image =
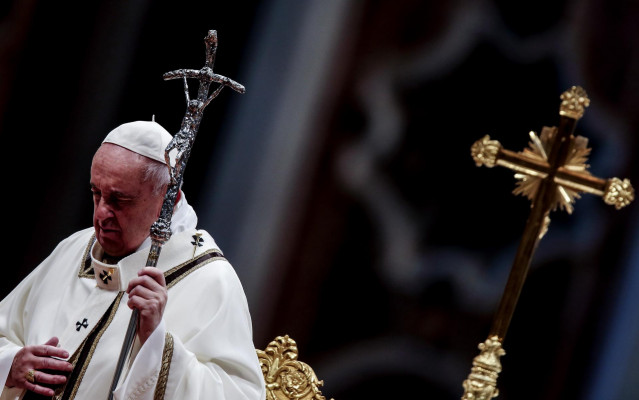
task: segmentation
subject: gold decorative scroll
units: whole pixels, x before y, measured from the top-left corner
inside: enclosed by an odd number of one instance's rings
[[[319,388],[323,385],[323,381],[318,380],[312,368],[307,364],[298,360],[298,350],[295,341],[287,335],[276,337],[267,347],[264,351],[256,350],[265,380],[267,400],[326,400]]]

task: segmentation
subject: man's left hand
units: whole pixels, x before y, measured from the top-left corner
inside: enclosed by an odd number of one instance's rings
[[[162,319],[163,314],[168,296],[164,274],[159,269],[152,267],[144,267],[138,273],[138,277],[131,280],[128,286],[127,291],[129,298],[127,305],[132,309],[137,309],[139,312],[138,336],[142,344],[145,342],[155,329]]]

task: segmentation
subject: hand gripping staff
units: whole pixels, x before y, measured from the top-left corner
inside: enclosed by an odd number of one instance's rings
[[[192,149],[193,144],[200,125],[204,110],[209,103],[227,86],[240,93],[246,92],[244,86],[229,78],[213,72],[218,40],[216,30],[210,30],[204,40],[206,48],[206,61],[204,67],[198,70],[188,69],[181,69],[165,73],[162,77],[166,80],[182,78],[184,83],[184,90],[187,106],[179,131],[170,142],[165,151],[165,157],[170,176],[170,180],[160,213],[159,217],[151,227],[150,232],[152,243],[145,266],[156,267],[163,244],[171,238],[170,226],[175,202],[183,180],[183,174]],[[111,386],[108,399],[112,399],[124,365],[129,355],[135,336],[139,319],[138,310],[134,308],[131,317],[120,354]],[[187,78],[196,78],[199,82],[197,99],[190,99]],[[209,95],[210,85],[214,82],[220,85]],[[173,150],[175,153],[174,165],[171,164],[169,155]]]

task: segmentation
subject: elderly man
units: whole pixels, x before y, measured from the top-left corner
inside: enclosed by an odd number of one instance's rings
[[[117,399],[265,399],[265,387],[253,344],[251,321],[243,289],[234,271],[207,232],[196,229],[197,216],[180,191],[171,223],[172,238],[164,244],[156,268],[144,267],[150,246],[149,229],[158,217],[169,180],[163,152],[172,136],[155,122],[138,121],[121,125],[108,134],[92,159],[90,184],[94,203],[93,227],[82,230],[63,240],[50,255],[0,303],[0,378],[6,382],[0,399],[36,398],[91,399],[107,398],[132,309],[140,311],[137,338],[113,396]]]

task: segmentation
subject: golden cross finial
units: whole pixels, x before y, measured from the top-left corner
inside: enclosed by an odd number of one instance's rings
[[[513,264],[506,286],[493,321],[488,341],[502,343],[505,336],[530,266],[532,257],[539,241],[548,228],[550,211],[560,208],[572,214],[574,201],[584,192],[602,196],[605,202],[619,209],[634,201],[634,190],[628,179],[613,178],[606,180],[593,176],[588,172],[587,157],[590,152],[586,138],[573,135],[576,124],[590,103],[585,91],[580,87],[574,86],[561,95],[559,127],[544,127],[540,135],[530,131],[530,146],[518,153],[504,149],[499,142],[486,135],[471,146],[471,154],[477,166],[503,166],[513,170],[518,181],[513,193],[524,195],[532,201],[531,210]],[[463,399],[487,399],[497,396],[498,391],[493,390],[497,372],[475,367],[464,384],[465,391]],[[503,352],[499,346],[500,351],[495,357],[501,356]],[[487,371],[484,376],[481,371]]]

